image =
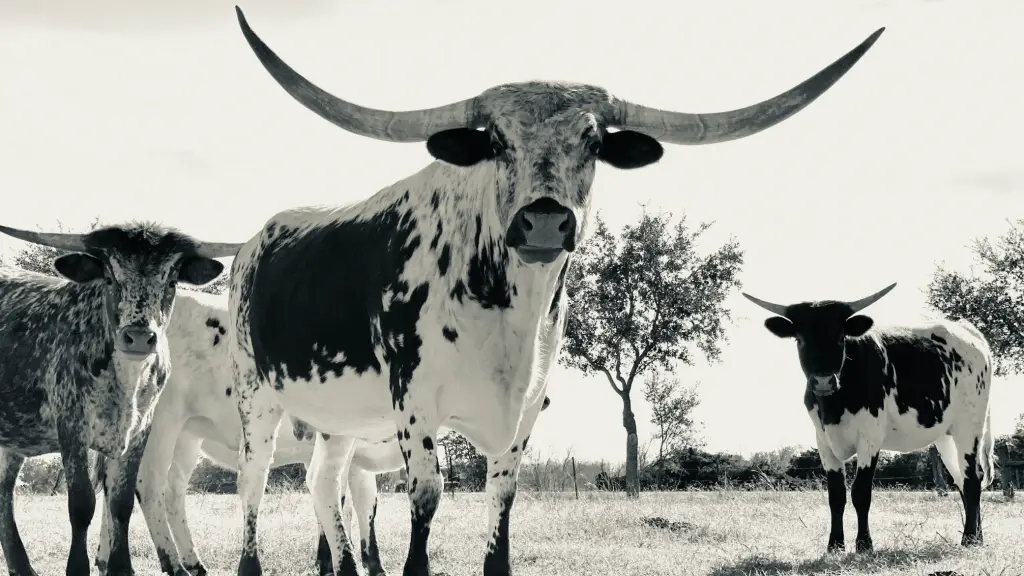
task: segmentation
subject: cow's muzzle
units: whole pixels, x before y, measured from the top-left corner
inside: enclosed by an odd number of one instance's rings
[[[506,245],[515,249],[524,263],[551,263],[564,251],[573,252],[576,247],[576,218],[572,211],[550,198],[542,198],[520,209],[515,215],[506,233]]]
[[[839,390],[839,384],[838,375],[834,374],[819,376],[810,376],[808,379],[808,385],[815,395],[825,397],[833,394]]]
[[[115,340],[115,349],[129,360],[138,361],[146,359],[156,351],[158,342],[158,336],[156,332],[148,327],[134,326],[125,326],[119,330]]]

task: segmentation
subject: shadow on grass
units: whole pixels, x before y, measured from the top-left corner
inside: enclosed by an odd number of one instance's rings
[[[796,563],[763,554],[756,554],[739,558],[734,561],[723,565],[710,572],[709,576],[771,576],[785,574],[812,574],[837,573],[848,570],[854,570],[870,573],[887,569],[907,568],[922,562],[935,562],[958,554],[960,547],[936,544],[923,546],[917,549],[878,549],[872,554],[827,554],[818,558]],[[955,572],[940,572],[933,573],[937,575],[955,575]]]

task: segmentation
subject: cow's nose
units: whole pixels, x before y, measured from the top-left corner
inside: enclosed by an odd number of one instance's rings
[[[117,341],[117,347],[119,351],[132,355],[147,356],[151,354],[155,351],[158,340],[158,336],[156,332],[146,327],[128,326],[121,329]]]
[[[506,236],[506,244],[511,247],[532,250],[561,251],[575,251],[576,220],[572,211],[550,198],[545,198],[536,201],[520,209],[515,215]]]

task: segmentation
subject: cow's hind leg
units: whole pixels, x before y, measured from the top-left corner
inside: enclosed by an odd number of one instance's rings
[[[172,533],[181,563],[188,572],[194,576],[206,576],[207,571],[197,552],[189,528],[185,504],[185,497],[189,481],[199,461],[199,455],[202,439],[183,431],[177,442],[171,466],[167,475],[167,488],[165,494],[166,522]]]
[[[857,453],[857,472],[851,490],[852,503],[857,515],[858,527],[856,539],[856,552],[869,552],[874,549],[869,527],[869,514],[872,496],[872,484],[878,460],[878,451],[874,447],[870,447]]]
[[[258,549],[258,517],[260,504],[265,491],[269,470],[283,413],[267,382],[258,381],[254,368],[242,372],[236,361],[234,365],[238,409],[242,424],[242,448],[240,452],[237,481],[237,490],[240,497],[243,525],[243,543],[237,572],[238,576],[262,576],[262,571]]]
[[[962,497],[966,519],[962,539],[962,546],[979,546],[983,544],[980,504],[984,472],[979,460],[979,453],[980,437],[975,437],[969,441],[956,441],[959,452],[960,464],[964,474]]]
[[[168,405],[162,410],[157,410],[138,472],[137,495],[163,573],[175,576],[189,576],[183,565],[171,531],[168,524],[168,504],[167,499],[169,472],[173,462],[178,442],[183,438],[182,429],[185,419],[179,412]],[[161,400],[174,400],[166,396]]]
[[[349,488],[351,493],[354,512],[358,519],[360,539],[361,561],[368,576],[387,576],[380,559],[375,530],[375,518],[377,506],[377,493],[376,474],[352,465],[349,471]]]
[[[359,576],[352,547],[345,530],[342,514],[343,501],[347,482],[347,468],[350,464],[354,442],[353,438],[339,435],[331,436],[319,433],[315,441],[314,450],[306,474],[306,482],[313,498],[317,519],[334,561],[333,572],[338,576]]]
[[[325,576],[333,574],[333,559],[328,540],[321,523],[317,519],[318,535],[318,543],[316,555],[316,563],[319,576]]]
[[[982,469],[978,461],[979,457],[978,450],[980,438],[969,436],[963,440],[959,437],[943,436],[936,440],[935,445],[961,496],[966,516],[962,541],[962,546],[981,545],[983,540],[981,529],[980,505]]]
[[[10,576],[36,576],[36,573],[31,566],[15,521],[13,505],[16,481],[25,459],[24,457],[0,447],[0,541]]]

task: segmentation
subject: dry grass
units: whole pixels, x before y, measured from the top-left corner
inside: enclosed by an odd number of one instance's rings
[[[619,494],[584,493],[577,503],[569,493],[520,493],[512,517],[513,569],[518,576],[693,575],[727,576],[792,574],[869,575],[949,574],[1010,576],[1024,573],[1024,502],[1005,502],[999,494],[986,493],[983,508],[986,546],[970,551],[959,546],[962,523],[959,499],[954,493],[944,498],[925,492],[874,492],[872,523],[876,552],[871,555],[822,555],[827,540],[828,513],[825,495],[819,492],[722,492],[644,493],[639,501],[627,501]],[[310,501],[305,493],[268,494],[263,507],[261,533],[265,574],[312,574],[316,534]],[[435,521],[430,547],[435,568],[454,576],[481,574],[485,539],[486,502],[481,494],[458,494],[454,499],[446,495]],[[213,575],[233,575],[240,546],[240,517],[237,496],[191,495],[187,503],[196,542]],[[18,495],[16,513],[28,551],[39,574],[63,574],[70,531],[63,497]],[[401,574],[408,535],[407,502],[404,495],[382,494],[378,526],[382,557],[389,574]],[[137,506],[131,529],[132,556],[139,575],[158,574],[158,563]],[[852,548],[856,516],[849,505],[846,514],[847,546]],[[94,553],[99,514],[91,527],[90,554]]]

